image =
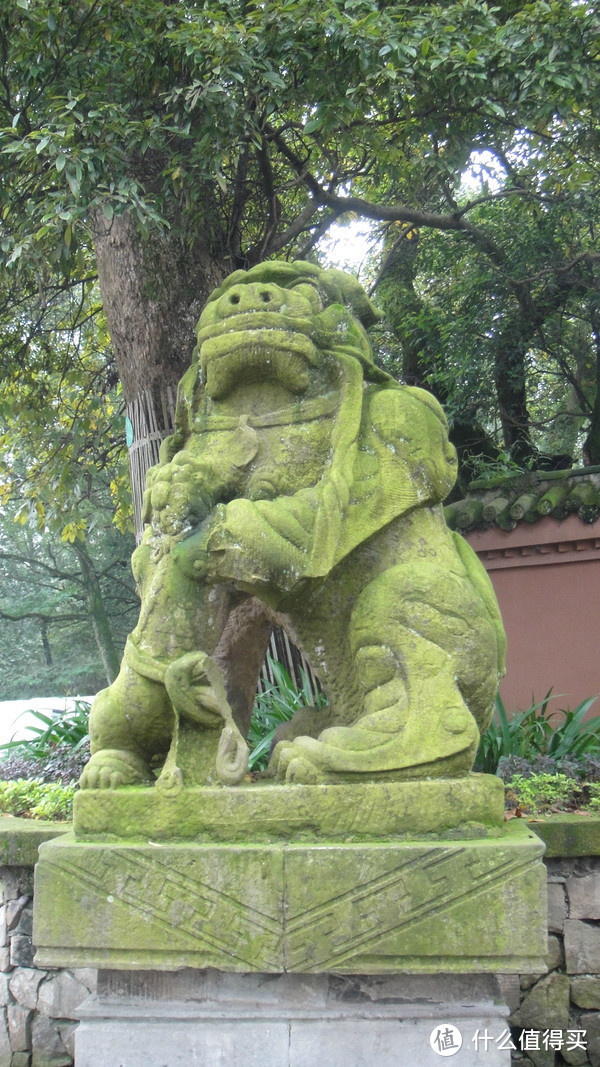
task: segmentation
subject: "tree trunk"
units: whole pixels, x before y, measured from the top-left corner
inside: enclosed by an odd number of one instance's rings
[[[157,462],[160,443],[172,430],[177,383],[190,363],[196,341],[195,328],[202,309],[209,295],[229,272],[218,241],[207,243],[208,231],[195,241],[181,236],[175,228],[146,240],[139,235],[132,215],[128,213],[107,221],[99,211],[92,220],[99,282],[108,326],[127,409],[133,500],[137,538],[141,536],[141,503],[147,469]]]
[[[197,241],[191,247],[175,234],[154,235],[151,239],[144,239],[137,233],[134,219],[130,212],[107,221],[98,212],[93,220],[94,239],[100,289],[125,400],[129,403],[145,389],[160,394],[166,384],[176,385],[190,361],[195,342],[195,326],[209,293],[226,277],[227,269],[222,257],[216,259],[209,248]]]
[[[41,637],[46,666],[52,666],[53,662],[50,643],[48,636],[48,626],[47,622],[41,622]]]
[[[595,465],[600,464],[600,311],[592,305],[591,312],[591,321],[596,353],[596,394],[590,420],[590,425],[587,437],[583,447],[584,461],[587,465]]]
[[[495,353],[495,384],[504,444],[513,459],[520,464],[525,464],[536,453],[530,437],[530,424],[526,390],[526,356],[528,345],[520,335],[521,331],[519,326],[509,325],[498,340]]]
[[[114,645],[110,621],[107,615],[98,578],[84,542],[75,541],[72,546],[79,563],[86,599],[88,611],[97,645],[102,661],[108,685],[114,680],[119,672],[120,658]]]

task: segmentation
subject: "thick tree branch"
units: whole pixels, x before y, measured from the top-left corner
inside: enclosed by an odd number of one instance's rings
[[[248,252],[248,259],[251,264],[259,262],[262,256],[272,254],[279,251],[299,235],[306,230],[310,221],[319,209],[319,204],[312,199],[302,210],[288,227],[279,234],[273,234],[266,249],[261,249],[260,245],[255,246]],[[335,217],[340,213],[336,212]]]
[[[503,250],[480,229],[471,224],[460,213],[442,214],[410,208],[404,205],[375,204],[360,197],[350,196],[340,196],[325,189],[290,148],[279,134],[273,130],[273,137],[279,149],[299,175],[317,203],[330,208],[340,215],[350,212],[378,221],[398,221],[412,224],[416,226],[441,230],[464,232],[474,239],[480,248],[485,251],[497,266],[501,266],[505,259]]]
[[[310,237],[303,246],[299,249],[297,254],[299,259],[304,259],[314,247],[317,243],[321,236],[327,232],[331,226],[339,217],[339,212],[327,212],[310,232]]]
[[[249,143],[247,138],[241,149],[236,170],[234,185],[234,194],[227,236],[227,244],[236,260],[242,260],[241,224],[248,196],[247,180],[249,156]]]
[[[37,619],[40,623],[59,624],[67,622],[80,622],[84,621],[84,614],[68,614],[44,613],[39,611],[19,612],[8,612],[0,608],[0,618],[12,621],[20,621],[26,619]]]
[[[34,568],[41,569],[53,577],[60,580],[74,581],[80,584],[81,578],[72,572],[70,573],[59,570],[57,566],[52,567],[34,558],[25,557],[16,553],[4,552],[0,552],[0,560],[19,563]]]
[[[262,137],[260,146],[256,154],[263,183],[263,187],[268,206],[268,212],[264,227],[264,234],[257,247],[257,255],[262,259],[267,253],[271,240],[275,234],[281,213],[281,205],[275,189],[272,166],[266,142]]]

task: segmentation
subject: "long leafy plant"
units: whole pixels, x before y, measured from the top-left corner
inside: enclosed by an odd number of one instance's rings
[[[275,682],[258,694],[255,701],[248,737],[251,752],[249,760],[249,769],[255,771],[264,769],[267,765],[274,733],[279,725],[290,720],[300,707],[323,707],[328,703],[324,693],[315,691],[305,671],[301,669],[301,685],[298,689],[285,667],[268,656],[268,662]]]
[[[494,718],[488,730],[482,735],[474,767],[476,771],[495,774],[501,759],[514,756],[533,761],[540,756],[548,756],[557,761],[568,758],[576,759],[600,753],[600,716],[585,718],[597,698],[591,697],[581,702],[574,710],[549,708],[550,701],[555,698],[550,690],[541,702],[533,703],[528,709],[517,711],[510,719],[501,697],[497,695]]]
[[[90,704],[83,700],[77,699],[73,708],[57,714],[40,712],[33,709],[26,710],[20,718],[27,714],[36,721],[24,727],[32,736],[21,739],[14,739],[0,746],[0,759],[7,756],[18,754],[28,758],[43,759],[50,755],[57,745],[64,745],[76,751],[87,741]]]

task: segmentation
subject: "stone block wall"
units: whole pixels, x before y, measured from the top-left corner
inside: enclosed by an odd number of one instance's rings
[[[33,867],[0,867],[0,1067],[70,1067],[73,1063],[74,1034],[79,1004],[95,989],[97,973],[92,970],[46,970],[35,967],[33,962],[34,950],[32,943],[33,891]]]
[[[538,1067],[558,1067],[563,1064],[600,1066],[600,856],[570,858],[549,858],[545,861],[548,874],[548,963],[546,974],[500,977],[500,985],[511,1012],[510,1023],[517,1048],[512,1057],[513,1063],[534,1064]],[[586,1031],[585,1038],[574,1036],[579,1031]],[[586,1045],[585,1050],[575,1047],[581,1041]],[[532,1035],[529,1031],[537,1031],[539,1039]]]

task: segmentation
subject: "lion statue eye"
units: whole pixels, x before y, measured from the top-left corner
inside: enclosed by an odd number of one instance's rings
[[[316,314],[320,313],[323,309],[324,305],[317,287],[313,284],[309,282],[300,282],[290,288],[293,292],[302,296],[310,303],[312,312]]]

